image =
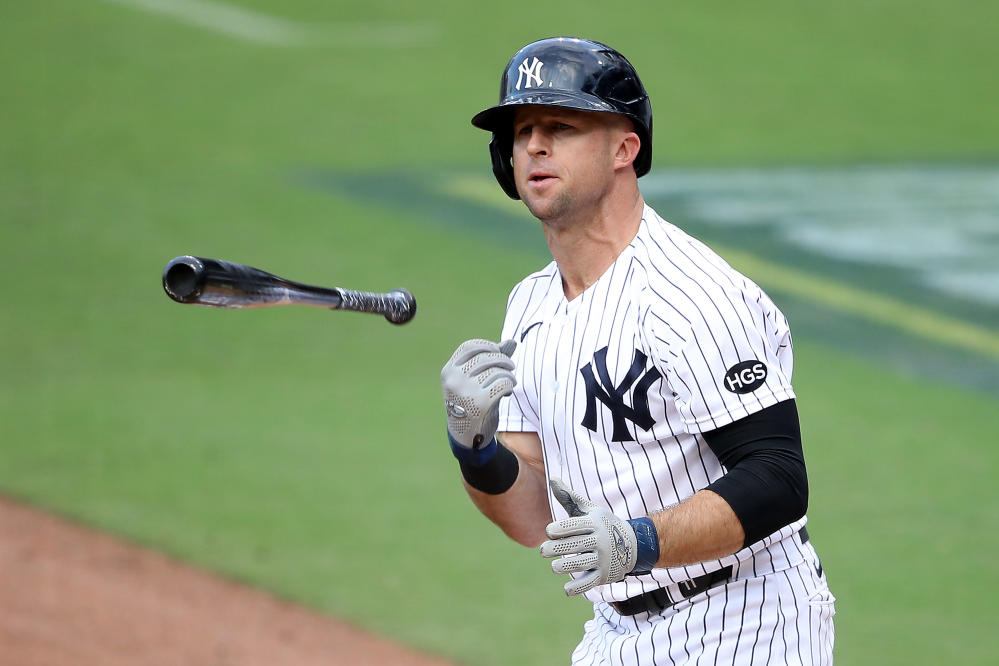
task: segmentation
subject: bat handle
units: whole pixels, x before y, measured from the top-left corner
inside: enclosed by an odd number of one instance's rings
[[[341,304],[337,307],[331,309],[341,309],[364,312],[383,314],[388,321],[398,325],[406,323],[416,315],[416,300],[408,290],[400,288],[387,293],[376,293],[337,288],[342,300]]]

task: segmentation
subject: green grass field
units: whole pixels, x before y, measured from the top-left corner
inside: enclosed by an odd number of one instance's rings
[[[409,210],[392,199],[409,173],[447,192],[457,172],[488,178],[486,139],[467,120],[495,98],[501,68],[516,47],[540,36],[578,33],[614,44],[634,61],[650,91],[656,113],[656,166],[835,165],[886,163],[994,164],[999,156],[999,88],[995,84],[999,6],[974,2],[654,3],[609,13],[607,3],[505,3],[500,10],[441,0],[425,3],[238,0],[264,23],[243,20],[243,35],[149,9],[198,3],[54,0],[0,4],[0,313],[0,490],[469,664],[564,664],[590,610],[586,602],[566,599],[544,560],[504,539],[466,500],[445,442],[437,373],[456,344],[467,337],[496,337],[510,286],[545,261],[539,232],[465,231],[439,200]],[[837,656],[839,664],[993,664],[999,643],[990,630],[999,578],[999,498],[989,489],[998,472],[999,411],[995,395],[906,370],[834,343],[812,324],[796,337],[795,375],[812,490],[810,529],[838,597]],[[417,320],[399,329],[376,317],[299,308],[230,312],[177,306],[162,293],[159,275],[168,259],[186,252],[244,262],[301,281],[382,291],[406,285],[420,300]],[[306,184],[302,174],[354,174],[384,186],[386,201]],[[788,317],[816,322],[815,305],[786,295]],[[860,318],[847,329],[860,341],[888,334]]]

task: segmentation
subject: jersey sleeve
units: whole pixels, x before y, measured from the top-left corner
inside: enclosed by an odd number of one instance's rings
[[[521,338],[524,325],[524,313],[529,301],[528,290],[524,288],[524,283],[519,283],[510,294],[500,340],[514,339],[519,343],[512,356],[515,366],[514,374],[517,381],[512,394],[501,399],[499,406],[498,432],[539,432],[537,418],[531,406],[525,389],[526,385],[523,369],[525,354],[532,352]]]
[[[795,396],[791,384],[793,361],[790,331],[785,318],[762,290],[750,281],[745,279],[727,288],[712,284],[681,308],[658,302],[649,308],[646,319],[655,359],[669,386],[681,419],[690,433],[709,432]]]

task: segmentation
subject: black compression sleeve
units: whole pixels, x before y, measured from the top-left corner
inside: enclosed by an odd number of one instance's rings
[[[490,495],[498,495],[506,492],[516,481],[519,475],[519,463],[515,454],[493,438],[496,445],[496,452],[483,465],[474,465],[467,461],[459,460],[460,469],[465,480],[470,486]]]
[[[703,434],[708,445],[728,472],[707,487],[725,499],[741,522],[746,535],[744,547],[769,535],[803,516],[807,507],[808,495],[807,477],[803,457],[798,416],[794,399],[774,405],[730,424]]]

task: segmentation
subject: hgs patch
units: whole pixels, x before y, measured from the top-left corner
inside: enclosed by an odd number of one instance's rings
[[[767,377],[767,368],[765,364],[757,360],[750,360],[741,362],[729,368],[725,375],[723,382],[728,391],[739,394],[745,394],[754,391],[763,385]]]

